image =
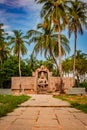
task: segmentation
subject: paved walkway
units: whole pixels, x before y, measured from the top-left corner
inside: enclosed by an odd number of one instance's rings
[[[14,112],[9,113],[7,116],[0,118],[0,130],[87,130],[87,114],[84,113],[80,111],[73,108],[70,108],[68,103],[54,98],[53,99],[51,95],[32,95],[32,98],[26,102],[20,105],[20,107],[14,110]]]
[[[67,107],[71,105],[67,102],[63,101],[62,101],[59,99],[53,98],[52,95],[48,95],[42,94],[44,95],[39,94],[41,95],[38,95],[34,94],[36,95],[33,94],[29,96],[33,97],[30,99],[32,100],[29,100],[26,102],[20,105],[20,106],[24,107],[22,106],[26,107],[24,106],[29,107],[29,106],[34,107],[39,107],[37,106],[42,107],[62,107],[60,106],[64,107],[63,106]]]

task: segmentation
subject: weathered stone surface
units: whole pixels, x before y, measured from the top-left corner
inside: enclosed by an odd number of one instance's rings
[[[32,77],[12,77],[12,83],[11,85],[12,93],[17,95],[22,94],[27,94],[42,93],[53,92],[61,90],[60,89],[60,77],[54,77],[52,76],[52,72],[49,72],[49,70],[43,66],[40,67],[42,68],[38,68],[33,74],[32,72]],[[63,78],[63,86],[65,93],[67,92],[68,88],[72,87],[73,85],[73,78]]]
[[[78,94],[83,95],[81,94],[86,94],[85,88],[68,88],[67,94]]]
[[[57,99],[52,97],[52,95],[44,95],[46,94],[42,95],[40,94],[36,96],[35,94],[32,94],[29,96],[33,97],[31,99],[20,105],[20,106],[25,107],[30,107],[28,106],[36,107],[34,106],[38,107],[36,106],[47,107],[64,107],[62,106],[67,107],[71,105],[67,102],[65,101],[63,101],[61,103],[61,99]],[[43,100],[42,101],[42,99],[43,99]]]
[[[12,112],[6,116],[1,118],[0,119],[0,130],[87,130],[87,114],[84,113],[79,110],[74,109],[76,108],[71,108],[67,106],[67,107],[62,106],[60,107],[55,106],[53,107],[48,106],[47,105],[47,101],[49,105],[49,101],[50,102],[52,106],[55,104],[55,103],[59,105],[59,106],[64,104],[64,102],[63,101],[58,99],[52,98],[52,96],[48,95],[32,95],[32,98],[28,101],[22,104],[22,106],[14,110],[14,112]],[[30,105],[32,101],[35,101],[32,103],[38,106],[36,107],[28,107],[29,103]],[[41,106],[43,102],[46,107],[42,107]],[[65,103],[66,105],[66,102]]]

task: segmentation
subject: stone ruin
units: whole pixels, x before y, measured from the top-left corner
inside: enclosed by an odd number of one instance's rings
[[[43,66],[41,66],[41,67],[36,70],[36,71],[32,73],[32,77],[12,77],[12,81],[11,85],[12,93],[17,95],[22,94],[41,94],[55,92],[60,90],[60,77],[54,77],[52,76],[52,72],[49,72],[49,70]],[[63,86],[65,93],[67,92],[68,88],[71,88],[72,87],[74,82],[73,83],[73,78],[70,77],[66,78],[64,76],[63,81]]]

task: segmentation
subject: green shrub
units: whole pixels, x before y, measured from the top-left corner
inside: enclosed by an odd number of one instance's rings
[[[87,82],[83,82],[79,84],[80,87],[84,87],[86,90],[87,92]]]

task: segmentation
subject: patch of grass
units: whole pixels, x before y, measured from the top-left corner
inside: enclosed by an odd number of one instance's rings
[[[77,109],[81,110],[86,113],[87,113],[87,96],[82,95],[84,96],[82,96],[72,95],[62,95],[58,96],[55,96],[55,98],[58,98],[69,102],[72,106],[73,107]]]
[[[31,97],[23,95],[19,96],[7,95],[0,95],[0,117],[3,116],[5,116],[8,112],[12,112],[17,106],[18,108],[18,105],[22,103],[30,98]]]

